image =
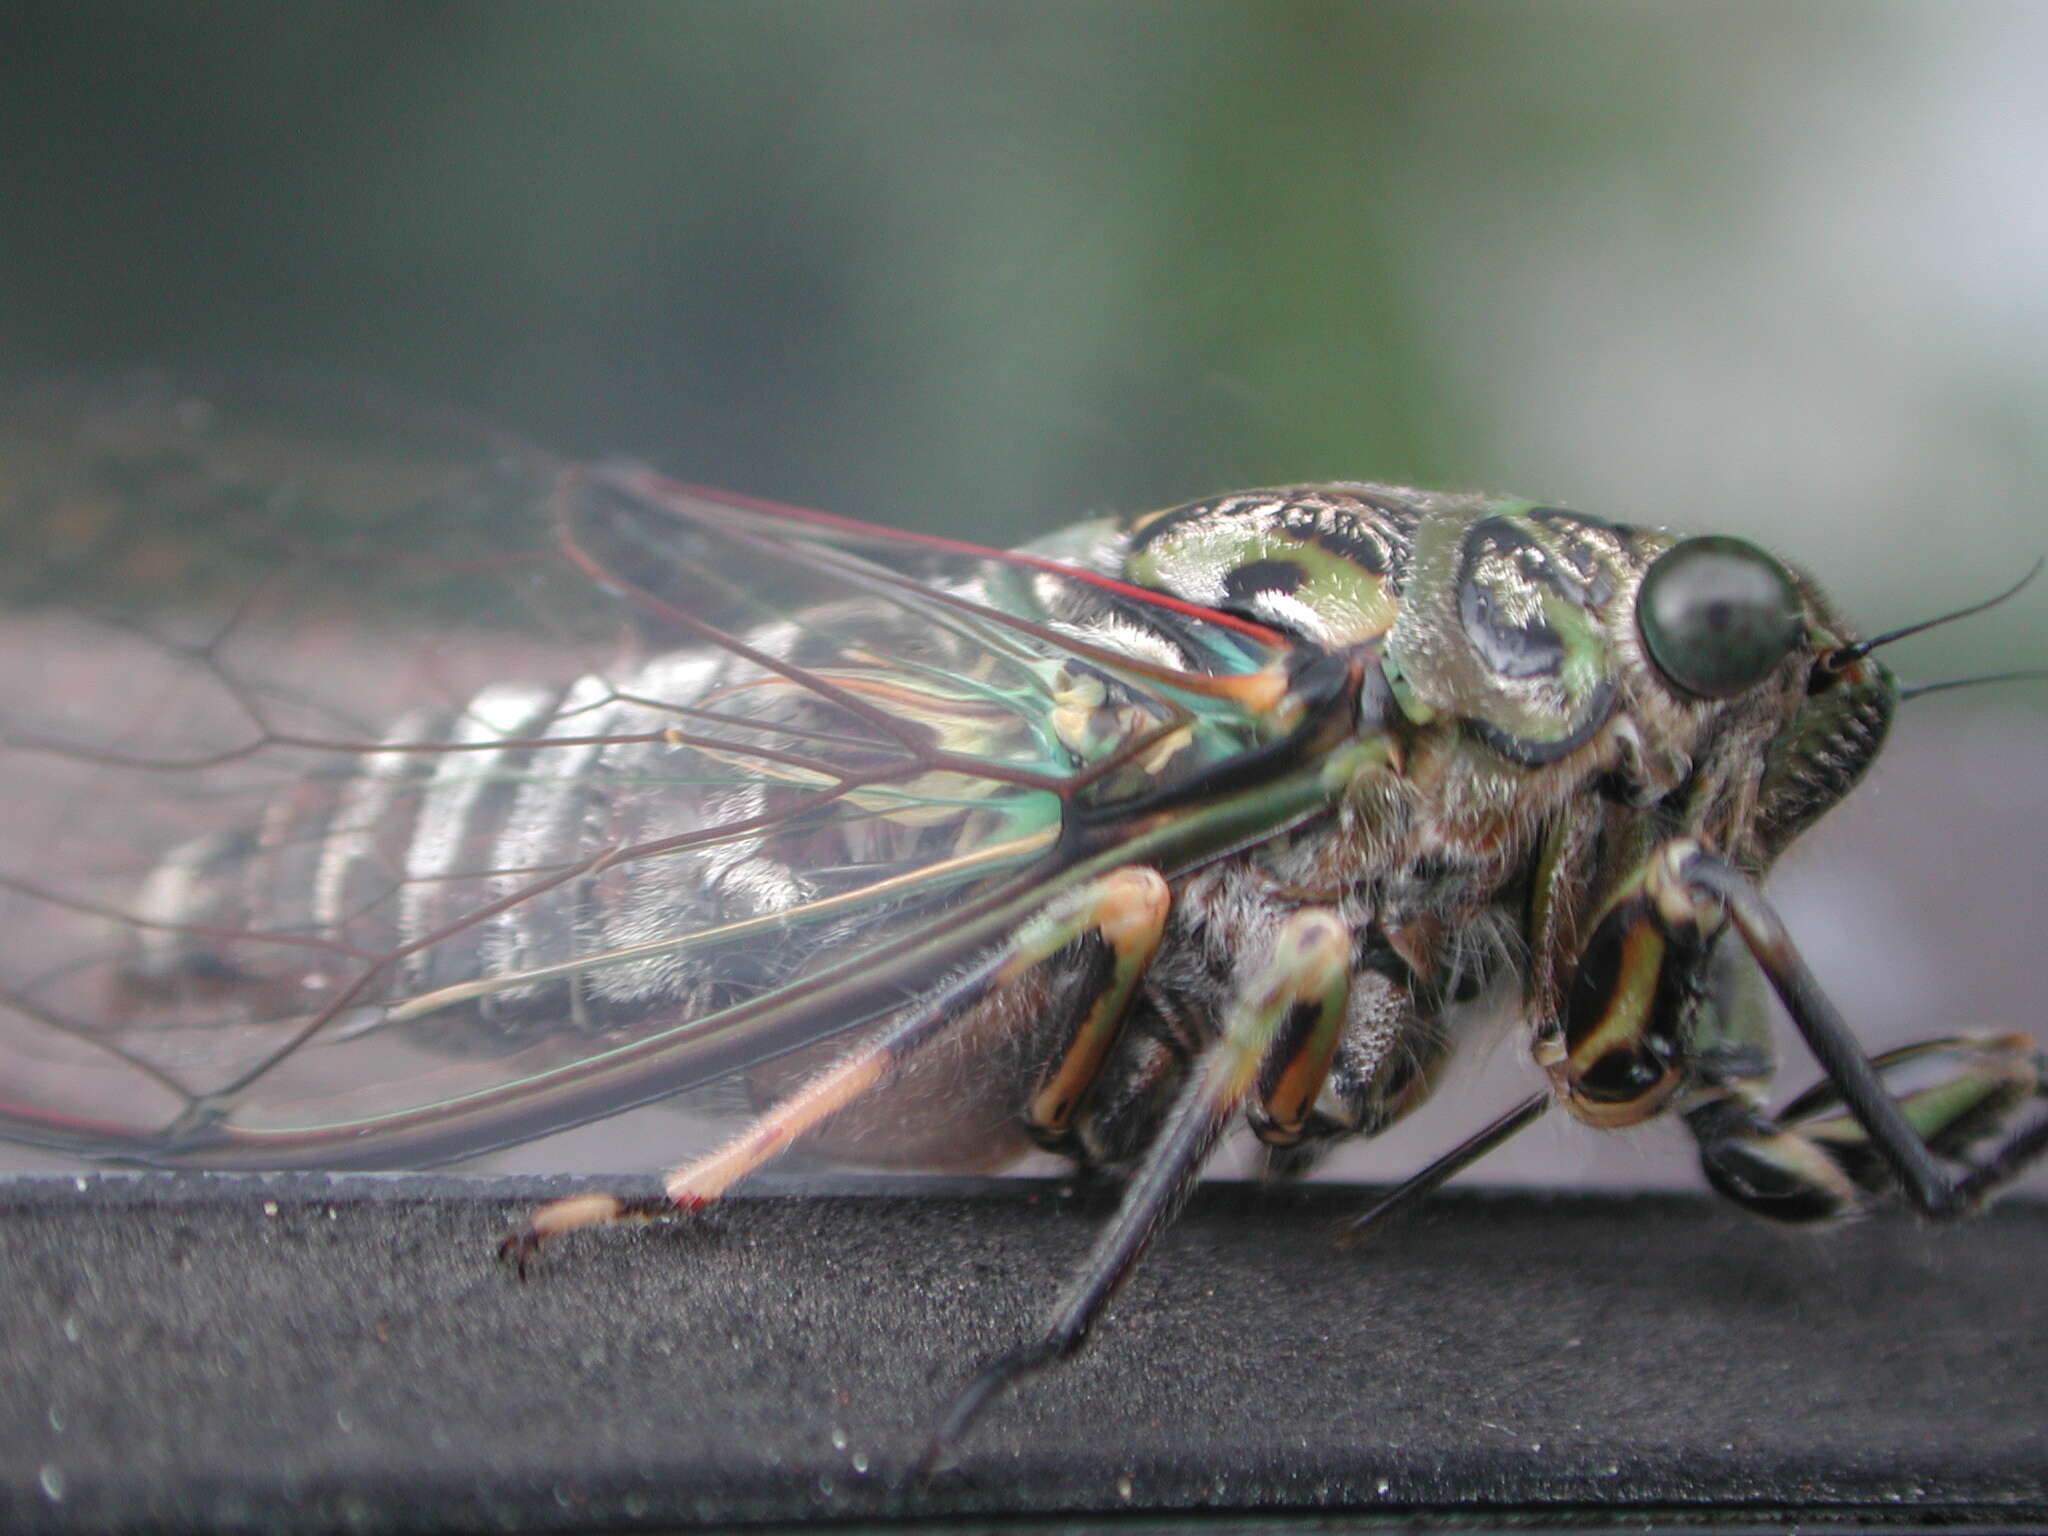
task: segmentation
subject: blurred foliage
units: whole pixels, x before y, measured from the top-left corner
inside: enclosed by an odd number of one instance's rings
[[[1859,3],[898,4],[121,4],[11,0],[0,19],[0,365],[11,370],[246,357],[380,378],[461,401],[569,452],[641,454],[700,479],[889,521],[1008,540],[1096,509],[1151,506],[1230,485],[1365,476],[1513,489],[1643,521],[1750,533],[1813,565],[1874,628],[1978,595],[2041,543],[2048,446],[2048,229],[2036,183],[2048,136],[2036,65],[2048,52],[2048,9]],[[1932,671],[2048,655],[2048,603],[2033,600],[1914,653]]]

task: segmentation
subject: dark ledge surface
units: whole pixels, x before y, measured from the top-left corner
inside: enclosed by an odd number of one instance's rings
[[[1205,1188],[1122,1297],[1090,1350],[996,1405],[943,1475],[906,1480],[937,1408],[980,1360],[1020,1339],[1084,1247],[1103,1202],[1049,1183],[883,1185],[747,1197],[693,1222],[603,1234],[550,1249],[526,1286],[492,1261],[493,1241],[536,1195],[569,1187],[530,1180],[368,1177],[206,1178],[155,1175],[0,1183],[0,1529],[149,1527],[583,1530],[709,1523],[1233,1513],[1240,1517],[1620,1524],[1803,1520],[2028,1528],[2048,1516],[2048,1205],[2016,1202],[1953,1232],[1892,1218],[1818,1236],[1782,1235],[1696,1198],[1452,1194],[1364,1249],[1334,1250],[1329,1227],[1365,1197],[1348,1189]]]

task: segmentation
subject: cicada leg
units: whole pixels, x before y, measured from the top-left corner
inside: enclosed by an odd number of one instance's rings
[[[1351,976],[1347,1006],[1334,1013],[1313,1009],[1300,1009],[1275,1039],[1246,1112],[1253,1131],[1270,1152],[1269,1161],[1294,1157],[1305,1161],[1339,1134],[1358,1134],[1370,1120],[1375,1128],[1387,1118],[1377,1103],[1381,1082],[1396,1074],[1375,1055],[1368,1071],[1339,1071],[1339,1052],[1354,1016],[1363,1013],[1382,1035],[1398,1034],[1414,1012],[1405,986],[1376,970],[1366,970]],[[1363,1100],[1369,1088],[1376,1095],[1370,1108]]]
[[[2009,1126],[2027,1103],[2043,1095],[2048,1066],[2035,1042],[2020,1034],[1935,1040],[1872,1057],[1863,1050],[1810,971],[1768,901],[1748,877],[1715,855],[1693,846],[1682,856],[1680,876],[1700,897],[1723,905],[1733,929],[1777,993],[1825,1072],[1825,1079],[1772,1120],[1756,1112],[1738,1095],[1702,1105],[1688,1115],[1716,1186],[1759,1211],[1789,1219],[1812,1219],[1856,1206],[1862,1193],[1892,1189],[1923,1215],[1943,1219],[1967,1214],[2048,1151],[2048,1115],[2016,1130]],[[2006,1138],[1979,1161],[1968,1161],[1974,1147],[1996,1133]],[[1931,1068],[1934,1081],[1914,1086],[1909,1080]]]
[[[1937,1218],[1966,1214],[2048,1149],[2048,1118],[2014,1132],[1980,1164],[1966,1162],[1972,1146],[2003,1130],[2042,1089],[2048,1071],[2034,1042],[2018,1035],[1937,1040],[1870,1058],[1811,974],[1767,900],[1747,876],[1689,838],[1659,844],[1617,889],[1587,942],[1566,994],[1561,1026],[1537,1048],[1566,1107],[1580,1119],[1601,1126],[1628,1125],[1676,1106],[1699,1143],[1706,1176],[1718,1191],[1759,1212],[1788,1222],[1822,1219],[1857,1209],[1873,1194],[1895,1190],[1920,1212]],[[1775,988],[1826,1073],[1825,1080],[1774,1117],[1761,1106],[1774,1067],[1758,975]]]
[[[1819,1220],[1846,1213],[1894,1187],[1886,1164],[1865,1127],[1846,1108],[1834,1080],[1824,1079],[1774,1115],[1765,1114],[1745,1096],[1712,1099],[1685,1116],[1700,1144],[1703,1165],[1715,1189],[1748,1207],[1781,1220]],[[2028,1037],[2010,1034],[1943,1037],[1874,1055],[1870,1062],[1915,1134],[1943,1161],[1964,1162],[1975,1144],[2002,1131],[2045,1086],[2042,1053]]]
[[[1076,946],[1082,950],[1078,985],[1067,988],[1070,1044],[1034,1092],[1029,1113],[1041,1131],[1060,1132],[1111,1045],[1135,989],[1158,946],[1171,899],[1166,882],[1154,869],[1131,866],[1105,874],[1022,927],[1008,946],[930,996],[759,1117],[724,1146],[667,1174],[662,1198],[632,1203],[602,1192],[579,1195],[545,1204],[501,1244],[501,1255],[523,1268],[544,1241],[581,1227],[704,1209],[734,1185],[890,1078],[909,1058],[985,998],[1020,982],[1033,969]]]
[[[1454,1037],[1439,1015],[1447,988],[1418,976],[1415,966],[1393,949],[1377,926],[1367,934],[1368,951],[1354,954],[1349,1001],[1341,1028],[1314,1034],[1297,1031],[1276,1046],[1255,1098],[1247,1107],[1247,1119],[1263,1146],[1263,1171],[1272,1177],[1299,1177],[1347,1138],[1376,1136],[1429,1098],[1450,1058]],[[1437,955],[1416,952],[1431,973],[1439,970]],[[1429,1001],[1418,1008],[1418,986]]]
[[[997,1394],[1027,1374],[1075,1352],[1186,1190],[1228,1122],[1279,1062],[1278,1082],[1288,1081],[1287,1062],[1312,1058],[1315,1042],[1342,1026],[1350,979],[1350,934],[1334,912],[1313,907],[1295,912],[1280,926],[1266,962],[1254,972],[1226,1013],[1223,1032],[1203,1053],[1125,1188],[1118,1209],[1057,1301],[1040,1336],[996,1360],[967,1386],[949,1408],[923,1461],[927,1470],[956,1442]]]
[[[1685,859],[1698,850],[1689,839],[1659,845],[1618,887],[1586,941],[1565,991],[1560,1024],[1537,1040],[1536,1059],[1549,1073],[1565,1108],[1582,1121],[1605,1129],[1637,1124],[1663,1111],[1692,1078],[1695,1024],[1725,915],[1719,902],[1694,892],[1684,877]]]
[[[2048,1092],[2048,1061],[2031,1037],[2015,1033],[1980,1033],[1923,1040],[1878,1054],[1871,1059],[1910,1122],[1935,1154],[1950,1160],[1963,1160],[1976,1143],[2002,1131],[2032,1098]],[[1882,1171],[1865,1130],[1841,1108],[1841,1092],[1825,1078],[1784,1107],[1777,1119],[1827,1149],[1860,1183],[1881,1188]]]
[[[1079,946],[1077,977],[1068,1006],[1067,1047],[1038,1082],[1025,1108],[1026,1127],[1047,1148],[1061,1151],[1069,1145],[1075,1112],[1094,1083],[1121,1031],[1137,988],[1159,947],[1171,899],[1164,879],[1151,869],[1133,868],[1106,877],[1090,912],[1067,942]]]

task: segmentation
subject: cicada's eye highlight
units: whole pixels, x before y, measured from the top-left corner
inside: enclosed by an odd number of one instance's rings
[[[1762,549],[1737,538],[1710,535],[1681,541],[1654,561],[1644,575],[1637,600],[1637,620],[1646,648],[1659,670],[1680,690],[1702,698],[1726,699],[1747,691],[1768,676],[1799,642],[1804,630],[1804,608],[1799,592],[1782,565]]]

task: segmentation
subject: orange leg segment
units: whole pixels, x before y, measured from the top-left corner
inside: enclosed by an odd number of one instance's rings
[[[1103,875],[1022,927],[1007,947],[937,995],[924,1001],[760,1116],[726,1144],[666,1176],[664,1203],[630,1203],[601,1192],[574,1196],[543,1205],[501,1245],[501,1254],[523,1267],[544,1240],[579,1228],[660,1214],[664,1209],[695,1213],[892,1075],[910,1056],[988,994],[1016,983],[1031,970],[1078,943],[1100,943],[1110,959],[1102,985],[1087,996],[1071,1045],[1042,1082],[1031,1104],[1035,1124],[1054,1107],[1062,1126],[1112,1044],[1135,987],[1156,950],[1171,899],[1164,878],[1150,868],[1131,866]]]

